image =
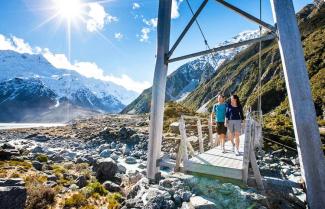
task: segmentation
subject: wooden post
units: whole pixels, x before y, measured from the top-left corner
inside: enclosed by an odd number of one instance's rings
[[[248,113],[246,117],[245,130],[244,148],[243,161],[243,183],[246,184],[247,184],[248,174],[249,161],[250,155],[250,150],[251,132],[251,125]]]
[[[197,129],[198,133],[199,147],[199,152],[202,153],[204,152],[203,139],[202,132],[201,119],[199,118],[197,118]]]
[[[212,120],[212,116],[211,114],[208,120],[208,131],[209,139],[211,147],[214,147],[213,134]]]
[[[310,85],[301,42],[301,38],[293,6],[292,0],[270,0],[272,8],[274,20],[277,24],[278,32],[278,41],[282,62],[290,107],[299,157],[301,170],[307,189],[307,199],[309,207],[313,209],[320,208],[325,208],[325,162],[324,155],[321,149],[320,135],[316,119],[316,115],[314,105],[312,98]]]
[[[187,142],[188,140],[187,141],[186,128],[185,121],[183,117],[184,116],[181,116],[180,123],[180,132],[182,140],[183,143],[181,144],[183,151],[183,163],[188,160]]]
[[[148,149],[147,172],[147,177],[152,181],[157,181],[159,177],[159,165],[156,161],[160,158],[163,123],[163,117],[165,98],[166,79],[167,75],[168,65],[166,61],[166,55],[169,50],[170,28],[171,8],[172,0],[160,0],[159,3],[158,19],[157,36],[158,41],[157,45],[157,54],[155,70],[152,91],[151,110],[150,119],[149,142]]]

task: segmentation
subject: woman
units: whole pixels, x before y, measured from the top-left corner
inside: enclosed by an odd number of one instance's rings
[[[226,106],[225,99],[223,95],[221,94],[219,94],[217,98],[217,103],[213,106],[212,113],[214,119],[215,117],[215,120],[217,128],[218,139],[220,139],[220,143],[222,150],[223,153],[225,153],[225,145],[224,147],[225,142],[225,138],[227,131],[227,129],[224,124],[225,124],[225,120]]]
[[[230,104],[227,107],[226,111],[226,115],[225,126],[228,128],[229,132],[229,137],[231,140],[234,146],[233,138],[235,138],[235,146],[234,150],[236,155],[238,156],[239,154],[239,138],[241,130],[241,123],[244,119],[243,110],[239,100],[239,97],[236,95],[232,95]]]

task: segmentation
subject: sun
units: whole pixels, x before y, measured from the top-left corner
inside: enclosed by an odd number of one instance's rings
[[[55,8],[55,9],[59,15],[60,16],[70,21],[79,18],[82,14],[82,3],[78,0],[55,0],[53,1]]]

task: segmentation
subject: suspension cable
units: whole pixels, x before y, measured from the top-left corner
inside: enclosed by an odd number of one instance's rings
[[[210,49],[211,51],[211,47],[209,45],[205,35],[197,19],[195,19],[195,22],[200,32],[203,39],[204,39],[204,43],[209,51]],[[217,63],[215,59],[214,58],[213,53],[209,53],[211,54],[211,58],[213,62],[213,64],[215,65],[215,69],[217,67]],[[189,0],[186,0],[186,2],[192,14],[193,16],[194,14],[194,12],[189,2]]]
[[[257,108],[260,113],[260,122],[262,122],[262,91],[261,86],[262,68],[262,63],[261,65],[262,59],[262,42],[260,39],[259,44],[259,51],[258,68],[258,106]],[[261,21],[262,19],[262,0],[259,0],[259,17]],[[262,28],[263,27],[259,26],[259,35],[261,38],[262,34]]]

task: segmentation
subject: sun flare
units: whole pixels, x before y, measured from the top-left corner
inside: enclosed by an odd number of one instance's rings
[[[60,16],[68,20],[73,20],[81,16],[82,10],[82,5],[80,1],[78,0],[54,0],[54,4],[57,11]]]

